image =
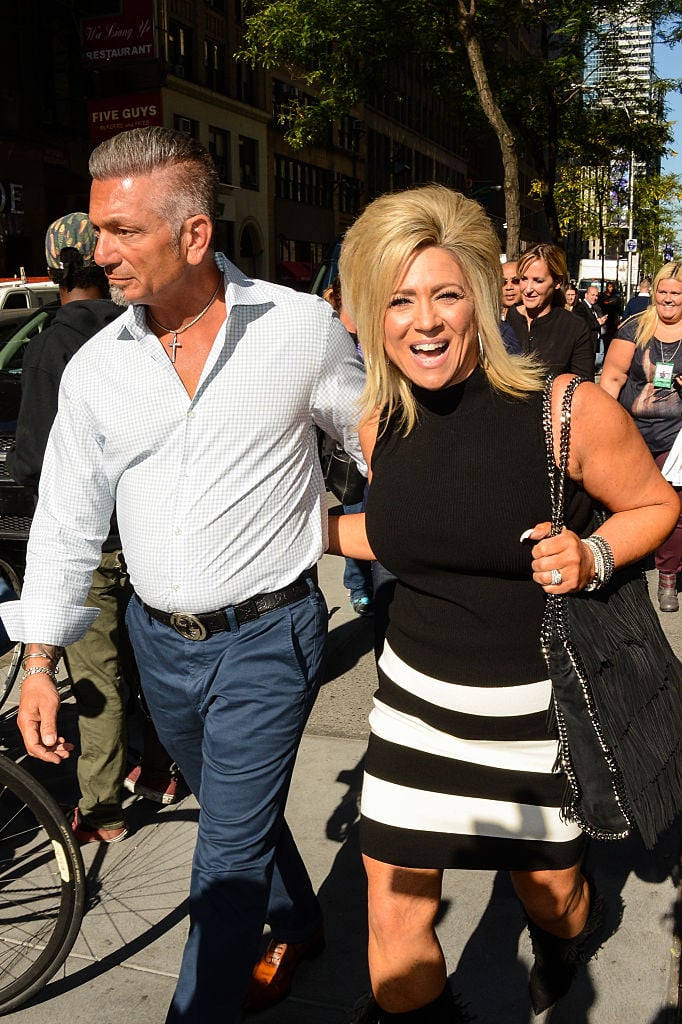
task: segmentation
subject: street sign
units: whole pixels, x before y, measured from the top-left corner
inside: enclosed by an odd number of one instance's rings
[[[626,252],[636,252],[638,247],[638,242],[637,238],[631,238],[626,240]]]

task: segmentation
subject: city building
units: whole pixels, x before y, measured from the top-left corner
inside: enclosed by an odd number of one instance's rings
[[[586,40],[582,91],[586,102],[605,110],[616,107],[621,109],[631,136],[638,118],[650,117],[654,102],[654,22],[643,20],[631,1],[625,3],[619,16],[602,21],[596,34]],[[660,157],[655,154],[645,163],[634,159],[631,138],[629,146],[625,135],[623,148],[615,151],[608,167],[583,167],[583,186],[585,202],[600,210],[598,218],[602,228],[599,236],[573,238],[570,250],[573,264],[580,258],[615,261],[619,270],[619,279],[625,282],[625,291],[629,295],[636,284],[638,264],[634,202],[635,182],[638,177],[660,172]]]
[[[12,29],[0,41],[3,69],[0,129],[0,276],[44,273],[43,239],[46,225],[66,210],[88,209],[87,160],[92,147],[115,133],[142,125],[163,125],[189,133],[208,147],[219,169],[221,184],[216,243],[245,273],[307,289],[315,268],[368,201],[387,190],[436,180],[474,195],[487,207],[504,239],[504,212],[500,155],[493,133],[466,133],[455,109],[432,91],[425,69],[416,61],[392,70],[394,88],[366,102],[329,129],[326,139],[295,151],[285,139],[287,105],[293,100],[315,103],[315,95],[287,72],[254,70],[233,58],[240,45],[244,17],[240,0],[69,0],[47,5],[40,0],[25,0],[14,9]],[[536,202],[523,199],[527,241],[538,240]]]

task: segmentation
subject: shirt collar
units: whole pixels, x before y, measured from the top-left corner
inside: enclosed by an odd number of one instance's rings
[[[228,309],[236,305],[253,306],[272,302],[272,285],[246,276],[220,252],[216,252],[214,256],[217,267],[223,273],[228,301]],[[117,338],[123,340],[140,339],[150,332],[146,320],[146,305],[136,304],[127,309]]]

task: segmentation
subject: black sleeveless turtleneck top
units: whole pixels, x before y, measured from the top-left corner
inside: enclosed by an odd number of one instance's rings
[[[519,543],[521,533],[552,516],[542,419],[542,393],[533,393],[522,401],[496,392],[478,367],[466,381],[434,393],[414,387],[419,413],[418,425],[404,438],[392,420],[378,437],[372,461],[373,476],[367,506],[367,534],[378,560],[398,577],[387,636],[394,651],[415,669],[443,680],[483,686],[522,683],[546,678],[547,672],[539,641],[545,593],[531,578],[531,542]],[[582,534],[590,520],[591,504],[585,492],[566,481],[566,525]]]

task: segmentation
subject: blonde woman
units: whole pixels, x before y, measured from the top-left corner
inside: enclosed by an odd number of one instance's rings
[[[658,271],[653,284],[653,302],[645,310],[621,323],[608,349],[600,381],[601,387],[620,402],[631,414],[657,464],[662,467],[682,425],[682,262],[667,263]],[[678,611],[677,577],[682,567],[682,514],[674,531],[656,552],[655,562],[658,573],[658,601],[662,612]]]
[[[509,310],[506,319],[518,338],[523,352],[535,354],[549,372],[576,374],[593,381],[595,368],[594,348],[588,325],[564,309],[564,287],[568,278],[565,254],[558,246],[542,242],[525,252],[517,262],[517,273],[520,280],[522,304]]]
[[[499,248],[491,223],[477,203],[437,185],[375,199],[346,234],[340,258],[345,303],[363,341],[367,372],[361,439],[372,473],[366,515],[340,517],[330,523],[330,551],[378,560],[398,577],[382,656],[363,785],[361,839],[369,893],[369,961],[373,998],[360,1020],[409,1024],[463,1021],[448,984],[444,955],[435,932],[444,868],[508,870],[529,921],[536,955],[529,986],[536,1013],[548,1007],[569,988],[579,960],[588,957],[599,935],[601,905],[580,869],[584,837],[560,812],[566,778],[554,772],[557,744],[546,723],[551,692],[539,639],[545,594],[577,592],[596,579],[591,547],[580,539],[591,517],[591,494],[613,512],[601,531],[619,566],[652,551],[670,531],[677,515],[675,494],[658,471],[630,418],[592,382],[581,385],[574,396],[567,531],[549,538],[550,498],[541,416],[544,371],[531,357],[509,357],[500,338]],[[553,409],[556,437],[562,395],[568,378],[560,376],[554,384]]]

